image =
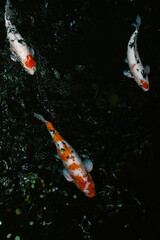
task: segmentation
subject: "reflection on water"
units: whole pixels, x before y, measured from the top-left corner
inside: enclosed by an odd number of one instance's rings
[[[12,1],[14,13],[13,20],[18,30],[34,49],[37,66],[37,71],[34,76],[29,76],[20,65],[10,60],[10,54],[9,45],[6,39],[6,30],[4,26],[4,1],[0,9],[0,27],[1,31],[0,44],[0,132],[0,190],[1,194],[0,203],[0,233],[1,239],[27,240],[36,238],[43,239],[64,239],[74,236],[78,239],[104,239],[104,235],[114,239],[117,234],[125,239],[147,239],[158,231],[158,221],[156,222],[156,211],[159,203],[157,182],[159,184],[157,163],[159,159],[159,148],[156,139],[159,134],[159,60],[159,39],[158,10],[151,2],[139,1],[105,1],[99,2],[86,0],[78,1],[31,1]],[[72,144],[82,159],[90,158],[95,165],[92,174],[96,187],[96,196],[92,199],[86,198],[73,184],[66,181],[62,174],[62,163],[55,158],[56,151],[46,129],[34,119],[33,112],[41,113],[54,124],[68,142]],[[141,14],[142,22],[138,42],[139,53],[144,63],[148,63],[151,67],[150,80],[151,90],[145,94],[133,81],[125,78],[122,73],[125,68],[126,47],[130,36],[133,30],[131,26],[137,14]]]

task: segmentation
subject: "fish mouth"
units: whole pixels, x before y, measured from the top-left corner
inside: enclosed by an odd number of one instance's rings
[[[148,89],[143,88],[143,90],[147,92],[148,90],[149,92],[149,87]]]
[[[34,67],[30,69],[28,68],[26,69],[27,71],[30,75],[34,75],[35,71],[37,70],[36,67]]]
[[[89,199],[90,198],[94,197],[95,195],[95,191],[94,191],[88,194]]]

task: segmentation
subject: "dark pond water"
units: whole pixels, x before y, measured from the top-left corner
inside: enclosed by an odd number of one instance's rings
[[[34,76],[28,75],[19,63],[10,60],[10,52],[4,24],[4,11],[5,1],[1,1],[0,6],[0,197],[0,239],[28,240],[32,239],[47,240],[55,239],[59,240],[76,238],[77,240],[90,239],[95,240],[120,238],[133,240],[148,239],[154,239],[160,232],[159,168],[158,168],[160,156],[159,143],[160,124],[159,120],[160,106],[160,25],[159,8],[153,1],[137,0],[104,1],[74,0],[19,0],[12,1],[13,21],[17,28],[28,44],[34,48],[37,65],[37,71]],[[88,158],[93,161],[94,167],[92,174],[96,187],[96,196],[90,199],[77,189],[75,185],[66,181],[62,174],[62,163],[55,158],[56,150],[45,126],[34,118],[33,112],[42,113],[47,120],[51,121],[64,138],[74,147],[82,159]],[[122,71],[128,67],[124,62],[128,40],[134,29],[131,25],[135,20],[138,13],[141,17],[142,23],[139,31],[138,42],[138,48],[143,63],[150,65],[150,92],[143,92],[134,81],[123,76]]]

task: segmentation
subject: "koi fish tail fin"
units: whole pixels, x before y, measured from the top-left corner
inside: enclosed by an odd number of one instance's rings
[[[7,32],[9,32],[11,28],[15,27],[14,28],[16,27],[14,26],[12,25],[11,20],[12,16],[12,12],[10,8],[10,1],[8,0],[6,2],[5,8],[5,12],[4,16],[5,20],[5,25],[7,29]]]
[[[133,23],[132,26],[133,26],[138,30],[140,26],[141,22],[141,19],[139,15],[137,15],[136,19],[136,23]]]
[[[34,113],[34,116],[39,120],[43,122],[46,126],[48,130],[52,136],[53,138],[53,133],[55,130],[51,122],[49,122],[46,120],[44,118],[41,114]]]
[[[12,13],[11,8],[10,10],[10,5],[11,5],[9,0],[6,1],[5,10],[5,20],[10,20]]]
[[[34,115],[36,118],[44,123],[46,123],[47,122],[41,114],[34,113]]]
[[[141,19],[139,15],[138,14],[136,18],[137,28],[139,28],[141,23]]]

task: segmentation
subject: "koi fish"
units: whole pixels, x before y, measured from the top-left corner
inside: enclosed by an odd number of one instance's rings
[[[130,70],[126,71],[123,71],[123,74],[128,77],[130,78],[134,78],[134,79],[139,86],[145,91],[148,91],[149,89],[149,84],[148,75],[150,71],[150,68],[147,64],[144,68],[140,59],[137,47],[137,37],[139,28],[141,23],[141,19],[139,15],[138,15],[136,19],[136,23],[131,24],[136,28],[129,40],[127,48],[127,59],[125,59],[125,62],[128,63],[129,67]]]
[[[65,168],[64,167],[63,173],[64,177],[69,181],[73,181],[78,188],[87,196],[91,198],[95,196],[95,185],[89,172],[91,171],[93,167],[93,163],[89,160],[82,162],[80,158],[75,151],[68,142],[64,140],[62,136],[59,133],[53,126],[52,123],[45,120],[42,115],[34,113],[35,116],[45,124],[55,144],[57,150],[58,156],[61,160],[62,161]]]
[[[5,24],[7,31],[7,37],[9,41],[10,45],[11,53],[12,51],[11,59],[14,61],[19,61],[27,72],[32,75],[35,73],[36,69],[36,64],[33,58],[34,56],[34,50],[29,48],[20,34],[17,30],[15,26],[16,25],[12,25],[11,20],[11,15],[12,13],[10,9],[10,1],[8,0],[6,2],[5,8],[5,12],[4,16],[5,20]]]

